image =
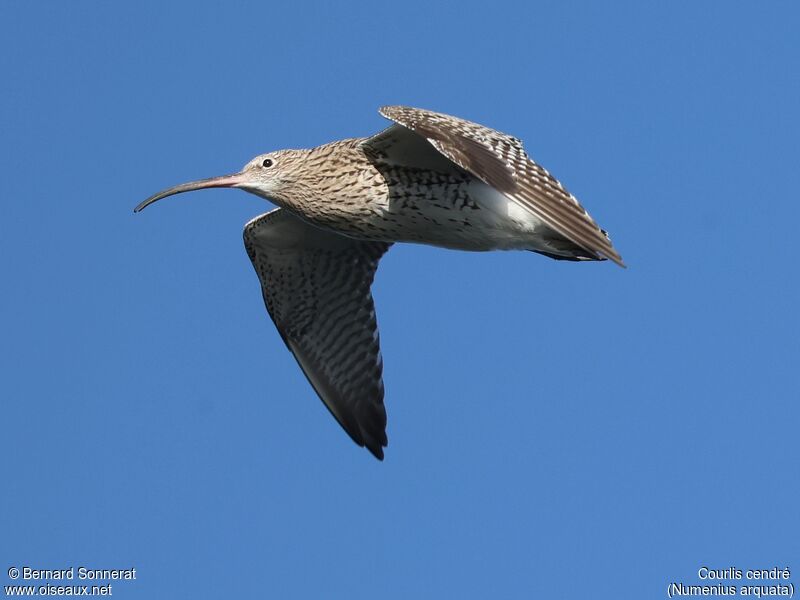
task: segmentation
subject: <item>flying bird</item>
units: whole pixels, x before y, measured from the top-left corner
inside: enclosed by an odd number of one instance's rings
[[[528,157],[519,139],[466,120],[431,111],[401,106],[386,106],[378,112],[394,123],[372,137],[337,141],[309,149],[280,150],[256,156],[238,173],[181,184],[153,195],[135,208],[137,213],[164,196],[213,187],[239,188],[275,203],[280,207],[254,218],[244,227],[244,244],[259,279],[266,308],[282,338],[326,407],[354,441],[382,461],[387,443],[382,365],[376,316],[370,288],[380,259],[394,242],[418,243],[460,250],[530,250],[558,260],[579,261],[609,260],[625,266],[606,234],[579,203],[549,172]]]

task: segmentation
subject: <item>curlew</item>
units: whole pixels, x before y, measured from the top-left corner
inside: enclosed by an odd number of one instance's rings
[[[554,259],[574,261],[608,259],[625,266],[606,234],[579,203],[550,173],[528,157],[519,139],[469,121],[439,113],[402,106],[380,108],[380,113],[394,123],[373,137],[341,140],[306,150],[281,150],[254,157],[239,173],[185,183],[154,194],[135,208],[136,213],[165,196],[212,187],[237,187],[275,203],[280,207],[252,219],[244,228],[244,246],[259,278],[266,307],[279,333],[324,404],[352,439],[382,461],[387,441],[382,364],[377,323],[370,287],[380,259],[394,242],[410,242],[462,250],[530,250]]]

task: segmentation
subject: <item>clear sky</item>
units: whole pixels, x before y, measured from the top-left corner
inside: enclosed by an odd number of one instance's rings
[[[9,585],[7,568],[137,568],[137,581],[115,583],[115,598],[661,598],[670,582],[698,583],[697,568],[792,568],[794,585],[800,584],[800,416],[797,224],[800,213],[800,9],[796,3],[635,2],[303,3],[101,2],[5,2],[0,5],[0,290],[1,419],[0,580]],[[242,191],[214,190],[169,199],[136,216],[131,208],[153,192],[181,181],[233,172],[258,153],[372,134],[387,124],[376,112],[382,104],[408,104],[469,118],[523,138],[529,154],[560,178],[610,234],[629,266],[556,262],[528,252],[472,254],[411,245],[393,247],[380,266],[374,289],[383,347],[389,443],[384,464],[350,442],[316,397],[270,322],[241,240],[242,225],[271,205]]]

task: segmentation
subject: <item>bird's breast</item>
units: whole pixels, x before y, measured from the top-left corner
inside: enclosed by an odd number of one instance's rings
[[[441,172],[424,169],[365,163],[343,170],[317,183],[313,199],[304,212],[309,219],[321,226],[355,238],[382,241],[419,243],[463,250],[488,250],[532,247],[531,239],[541,229],[542,223],[504,195],[464,171]]]

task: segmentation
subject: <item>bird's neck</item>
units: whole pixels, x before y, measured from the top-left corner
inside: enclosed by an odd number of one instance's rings
[[[331,143],[308,150],[306,156],[294,171],[285,178],[280,190],[275,199],[283,206],[313,220],[316,215],[324,215],[341,210],[341,207],[351,203],[358,191],[363,189],[363,185],[358,185],[365,179],[380,175],[364,153],[360,146],[361,139],[350,139]]]

